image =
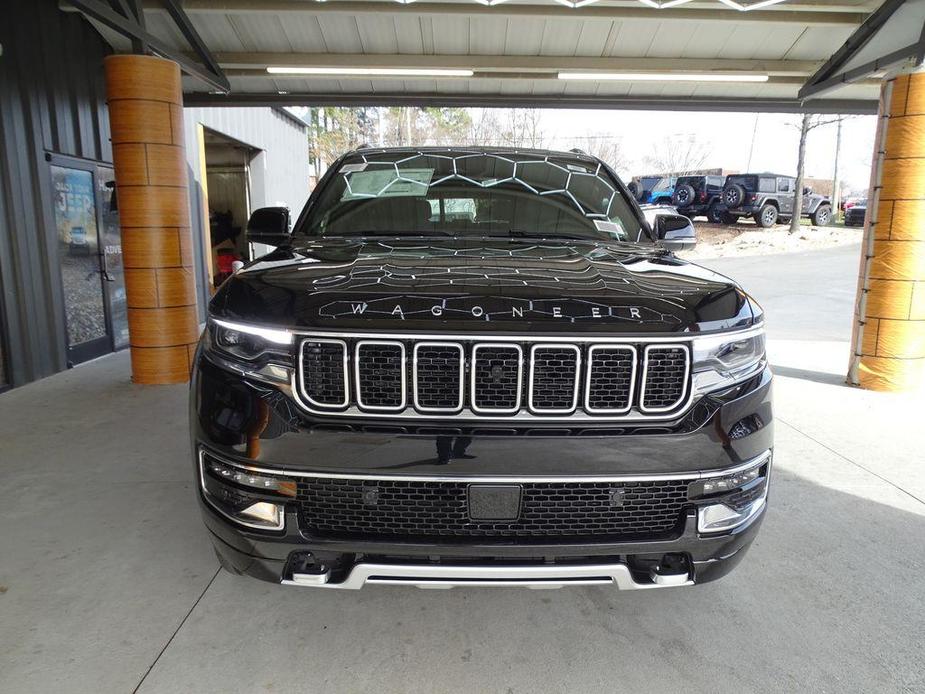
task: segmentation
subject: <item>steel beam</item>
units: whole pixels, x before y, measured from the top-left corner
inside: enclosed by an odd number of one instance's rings
[[[897,65],[905,59],[925,53],[925,27],[918,43],[899,49],[851,70],[843,70],[844,66],[868,44],[907,0],[886,0],[883,5],[867,18],[864,22],[845,42],[806,82],[798,93],[798,98],[803,99],[816,98],[838,87],[861,79],[876,71]]]
[[[625,19],[666,21],[670,20],[748,23],[776,23],[808,25],[860,25],[870,13],[863,11],[846,11],[781,9],[784,5],[774,9],[746,11],[719,8],[713,4],[698,8],[686,6],[658,10],[636,3],[624,6],[590,5],[576,9],[550,2],[542,4],[503,4],[488,6],[469,0],[465,2],[417,2],[406,4],[376,0],[340,0],[333,2],[316,2],[309,0],[185,0],[183,7],[188,14],[256,14],[267,15],[294,13],[311,14],[363,14],[415,16],[430,15],[481,16],[499,18]],[[164,10],[157,0],[145,0],[145,10]]]
[[[178,63],[184,72],[201,80],[218,91],[226,92],[231,89],[227,79],[221,72],[216,74],[190,60],[183,55],[176,53],[172,47],[158,37],[146,31],[136,19],[122,16],[99,0],[67,0],[76,8],[88,17],[97,21],[132,40],[144,43],[152,52]]]
[[[703,111],[858,114],[865,115],[877,114],[878,100],[831,99],[814,101],[809,104],[793,99],[702,98],[668,97],[614,97],[554,95],[492,95],[413,93],[350,94],[338,93],[289,93],[285,94],[245,93],[231,93],[225,96],[194,91],[185,95],[185,104],[190,106],[384,106],[538,108]]]

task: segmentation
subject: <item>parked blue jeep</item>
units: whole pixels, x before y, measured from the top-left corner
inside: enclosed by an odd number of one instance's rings
[[[663,205],[671,205],[677,177],[643,176],[631,181],[627,188],[640,204]]]

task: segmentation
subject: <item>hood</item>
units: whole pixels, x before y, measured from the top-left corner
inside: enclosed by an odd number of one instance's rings
[[[741,289],[729,278],[671,256],[656,247],[632,244],[573,241],[552,243],[513,239],[446,239],[360,240],[333,238],[321,239],[298,248],[280,249],[249,264],[223,284],[210,304],[211,315],[231,320],[285,327],[389,331],[441,331],[464,330],[665,333],[698,332],[750,325],[753,319],[750,301]]]

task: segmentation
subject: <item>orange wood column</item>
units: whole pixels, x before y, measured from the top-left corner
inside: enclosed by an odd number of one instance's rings
[[[885,82],[882,92],[875,152],[872,171],[855,317],[852,359],[849,370],[848,382],[868,389],[887,391],[907,391],[925,388],[925,73],[903,74]]]
[[[107,93],[125,272],[133,381],[149,385],[188,382],[192,355],[198,338],[198,326],[183,128],[181,78],[177,63],[150,56],[115,55],[105,58]]]

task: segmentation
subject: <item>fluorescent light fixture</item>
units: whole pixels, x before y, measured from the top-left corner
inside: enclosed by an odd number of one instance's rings
[[[645,5],[657,9],[666,9],[684,4],[692,0],[640,0],[638,1]]]
[[[783,2],[786,0],[761,0],[757,2],[749,4],[744,4],[740,3],[735,0],[720,0],[721,3],[731,8],[741,11],[748,11],[778,4]]]
[[[563,5],[576,9],[588,5],[593,4],[599,0],[555,0]]]
[[[674,82],[744,82],[759,83],[768,81],[768,74],[745,73],[741,74],[723,73],[619,73],[593,72],[587,73],[579,72],[558,72],[558,80],[612,81],[651,81]]]
[[[480,4],[488,6],[493,6],[501,4],[508,1],[506,0],[475,0]]]
[[[347,76],[420,77],[473,77],[473,70],[467,69],[409,68],[374,68],[352,67],[303,67],[272,66],[265,68],[269,74],[297,75],[316,75]]]

